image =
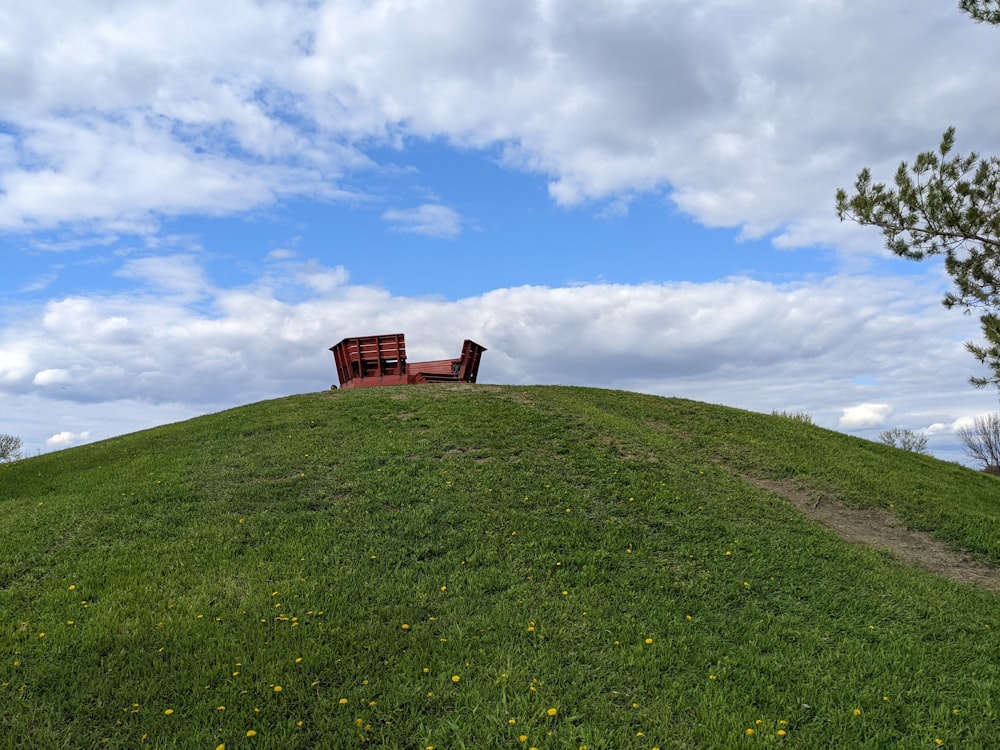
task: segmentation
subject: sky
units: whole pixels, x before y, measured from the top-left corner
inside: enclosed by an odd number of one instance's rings
[[[480,383],[583,385],[681,397],[753,410],[807,413],[817,425],[870,439],[895,426],[925,433],[935,456],[964,462],[954,429],[998,408],[996,390],[975,390],[967,378],[984,373],[963,345],[979,338],[978,319],[940,304],[950,282],[939,261],[909,262],[888,255],[879,231],[837,221],[833,195],[867,165],[883,180],[955,125],[958,152],[999,153],[1000,29],[974,23],[944,0],[503,0],[93,0],[6,0],[0,10],[0,432],[19,435],[29,456],[267,399],[328,389],[337,377],[329,347],[348,336],[404,332],[411,360],[457,357],[465,337],[485,345]]]

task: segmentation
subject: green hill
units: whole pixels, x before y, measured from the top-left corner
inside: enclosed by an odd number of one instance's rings
[[[1000,564],[1000,479],[787,419],[688,401],[601,390],[555,387],[429,386],[319,393],[274,400],[0,467],[0,748],[555,748],[900,747],[995,747],[1000,731],[1000,601],[987,566]],[[880,513],[929,534],[987,572],[976,585],[928,572],[880,549],[850,543],[811,519],[774,489],[844,513]]]

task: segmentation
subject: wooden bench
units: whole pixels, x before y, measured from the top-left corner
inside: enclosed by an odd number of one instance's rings
[[[330,348],[334,356],[341,388],[448,382],[464,382],[475,383],[484,347],[469,339],[464,340],[461,357],[453,359],[407,363],[404,334],[396,333],[347,338]]]

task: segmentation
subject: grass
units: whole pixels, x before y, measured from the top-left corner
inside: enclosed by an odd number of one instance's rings
[[[985,561],[1000,562],[1000,479],[783,418],[687,401],[592,389],[430,386],[323,393],[285,398],[0,466],[0,747],[47,748],[467,748],[934,747],[993,748],[1000,726],[997,713],[1000,606],[997,595],[907,568],[886,553],[848,545],[741,477],[786,478],[854,503],[884,507]]]

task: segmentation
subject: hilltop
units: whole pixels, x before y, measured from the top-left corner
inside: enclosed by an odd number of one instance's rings
[[[677,399],[583,388],[448,385],[324,392],[274,400],[0,466],[0,610],[4,659],[0,665],[0,747],[361,748],[654,748],[791,744],[803,747],[990,747],[998,733],[1000,478],[780,417]],[[875,536],[841,538],[848,524]]]

